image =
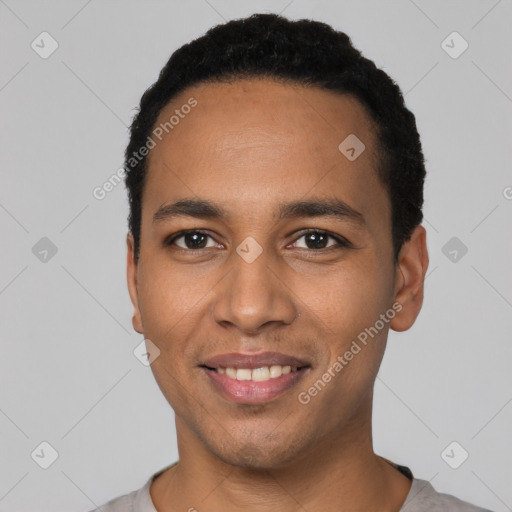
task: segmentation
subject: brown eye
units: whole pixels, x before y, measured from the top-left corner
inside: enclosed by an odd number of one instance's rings
[[[300,248],[316,250],[329,249],[336,246],[349,247],[349,242],[340,237],[332,235],[327,232],[318,230],[309,230],[302,233],[302,235],[298,238],[296,240],[304,239],[304,246],[296,246],[297,241],[293,244],[297,247]],[[328,245],[328,244],[330,239],[335,242]]]
[[[204,232],[195,230],[193,231],[183,232],[170,238],[165,241],[165,246],[170,246],[175,245],[181,249],[188,250],[193,250],[202,249],[210,247],[215,247],[216,245],[214,242],[213,245],[207,245],[207,239],[212,239],[213,240],[211,236]],[[178,244],[177,241],[182,241]]]

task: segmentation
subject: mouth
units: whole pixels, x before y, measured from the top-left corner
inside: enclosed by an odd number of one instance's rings
[[[207,376],[215,391],[220,393],[223,398],[239,404],[261,404],[274,400],[285,392],[293,388],[311,367],[308,362],[283,354],[266,352],[258,355],[236,354],[226,354],[210,359],[199,366]]]

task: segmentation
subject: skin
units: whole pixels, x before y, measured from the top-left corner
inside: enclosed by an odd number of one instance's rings
[[[132,235],[127,236],[127,273],[129,293],[134,307],[133,328],[160,348],[161,354],[151,365],[155,379],[175,413],[180,463],[152,482],[150,494],[158,512],[195,509],[232,511],[361,510],[399,511],[409,491],[412,482],[373,452],[372,440],[372,403],[374,382],[383,356],[389,328],[402,332],[412,326],[423,304],[423,283],[428,264],[425,228],[418,226],[400,252],[397,266],[393,263],[390,199],[375,171],[379,158],[374,127],[364,107],[352,96],[260,78],[189,87],[161,112],[157,125],[193,96],[199,104],[151,150],[143,199],[140,260],[135,264]],[[264,405],[235,404],[221,397],[197,364],[214,355],[232,352],[255,353],[273,350],[307,359],[312,365],[295,387]],[[314,198],[339,198],[363,215],[364,226],[334,217],[306,217],[278,220],[273,217],[279,203]],[[403,309],[305,406],[298,402],[297,393],[308,390],[349,348],[352,341],[398,301]],[[224,207],[229,215],[221,220],[179,217],[155,223],[151,219],[160,206],[187,197],[212,201]],[[186,229],[199,229],[209,232],[202,249],[194,249],[193,240],[177,239],[174,246],[163,245],[168,236]],[[364,142],[366,149],[353,163],[340,153],[338,146],[351,132]],[[298,231],[316,228],[345,238],[352,244],[347,249],[329,237],[323,247]],[[235,250],[247,236],[252,236],[264,251],[249,265]]]

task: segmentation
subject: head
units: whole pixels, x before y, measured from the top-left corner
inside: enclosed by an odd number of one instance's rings
[[[248,467],[267,468],[283,465],[345,433],[370,424],[373,385],[384,352],[389,328],[403,332],[413,324],[422,305],[424,277],[428,262],[422,217],[424,160],[413,114],[406,108],[397,84],[353,47],[348,36],[322,23],[306,20],[293,22],[269,13],[220,25],[175,52],[144,96],[132,125],[125,166],[130,205],[128,245],[128,285],[134,309],[133,327],[158,347],[161,355],[151,364],[157,383],[175,411],[179,435],[223,461]],[[304,365],[292,387],[266,401],[231,400],[213,384],[207,362],[224,353],[258,354],[271,351],[298,358]]]

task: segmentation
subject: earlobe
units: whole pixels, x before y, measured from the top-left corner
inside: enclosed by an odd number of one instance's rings
[[[143,330],[140,310],[139,307],[137,280],[137,265],[135,261],[134,242],[132,233],[128,231],[126,242],[127,240],[127,284],[130,297],[134,310],[132,318],[132,323],[134,330],[140,334],[143,334]]]
[[[398,266],[396,274],[394,302],[400,303],[401,309],[396,315],[390,323],[391,330],[399,331],[404,331],[410,328],[414,323],[421,309],[423,303],[424,281],[429,261],[426,243],[426,229],[421,225],[416,227],[408,241],[403,244],[398,259]]]

